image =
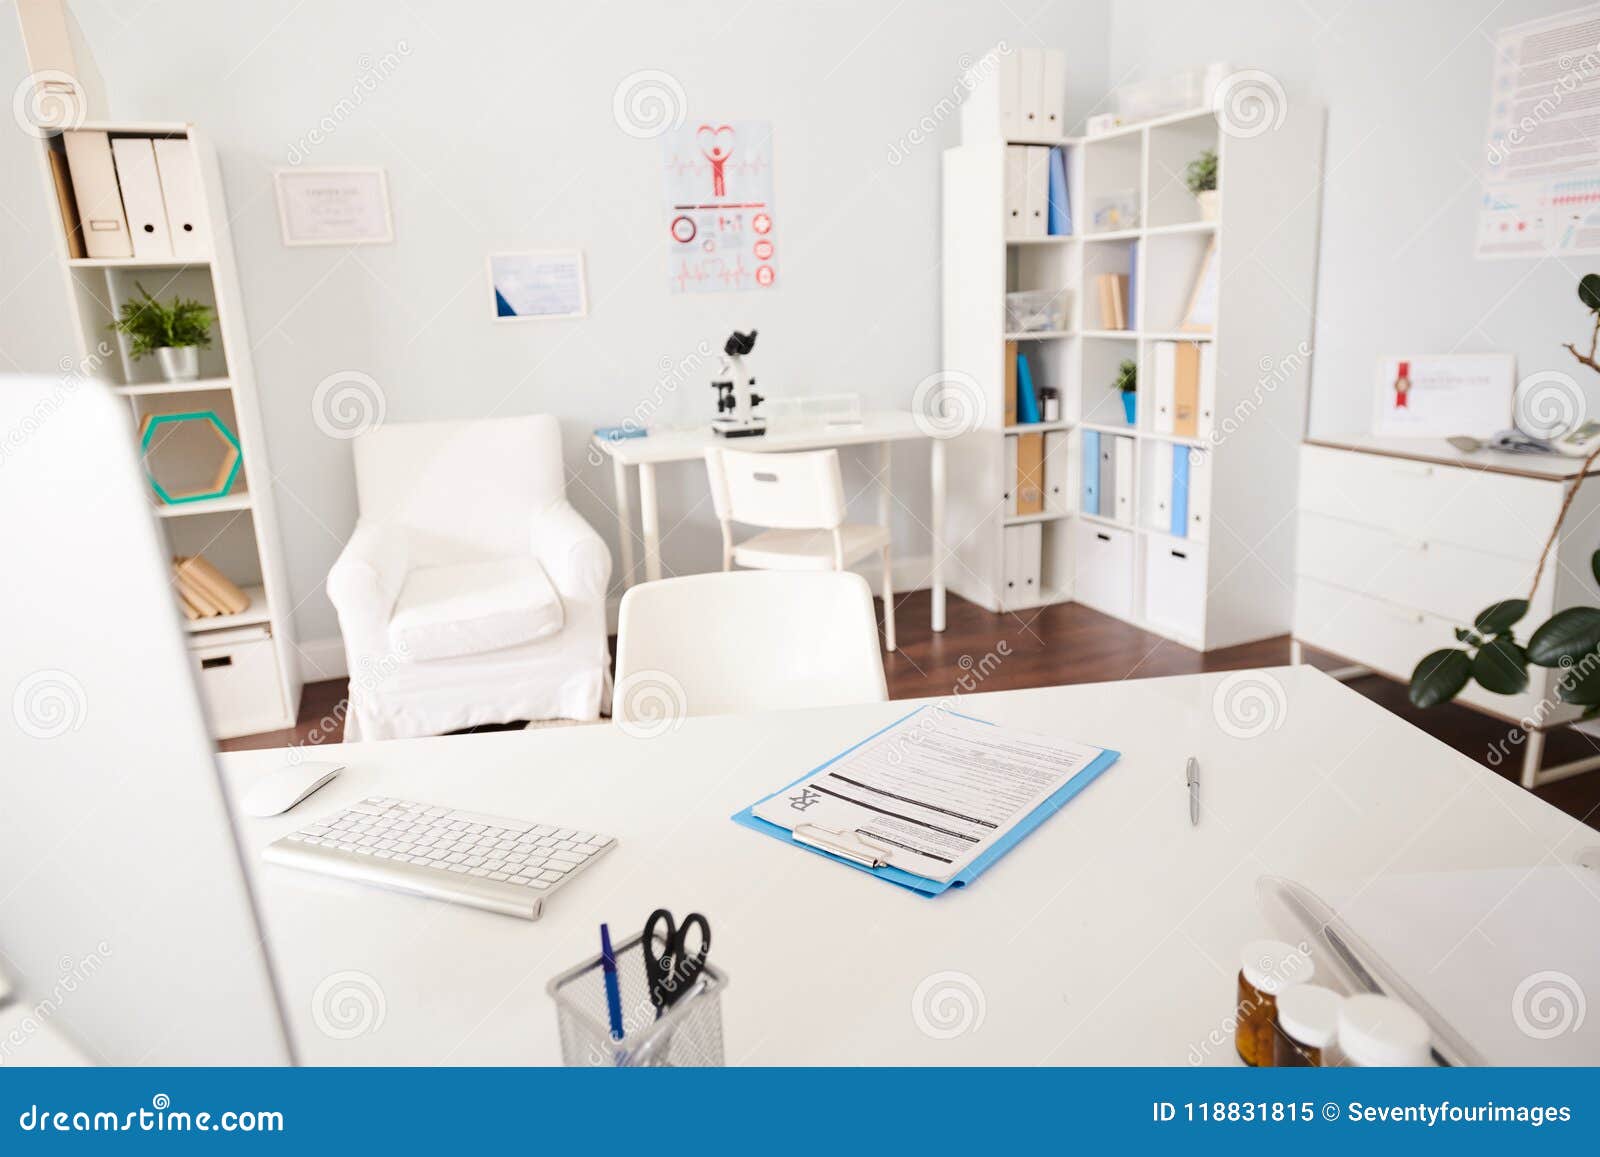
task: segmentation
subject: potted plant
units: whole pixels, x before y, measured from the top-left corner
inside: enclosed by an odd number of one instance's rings
[[[1133,359],[1124,359],[1120,363],[1114,385],[1121,394],[1122,403],[1127,423],[1131,426],[1136,425],[1137,385],[1137,365]]]
[[[136,362],[152,352],[156,357],[164,379],[171,382],[196,380],[199,375],[198,350],[211,346],[211,328],[214,315],[210,307],[196,300],[178,298],[166,303],[156,299],[141,284],[135,283],[139,296],[123,303],[119,317],[110,328],[130,339],[129,354]]]
[[[1206,149],[1187,165],[1184,182],[1195,197],[1199,207],[1202,221],[1216,221],[1218,211],[1218,159],[1215,150]]]
[[[1420,660],[1410,680],[1409,697],[1413,704],[1425,708],[1454,699],[1469,682],[1475,682],[1493,694],[1518,695],[1529,686],[1528,666],[1561,669],[1555,691],[1560,702],[1582,709],[1585,721],[1600,717],[1600,606],[1575,606],[1562,609],[1531,631],[1525,643],[1517,641],[1517,628],[1537,591],[1551,548],[1573,500],[1599,455],[1599,449],[1586,458],[1560,511],[1537,566],[1526,598],[1508,598],[1490,605],[1477,616],[1471,629],[1455,628],[1456,646],[1433,651]],[[1591,273],[1580,279],[1577,295],[1594,320],[1589,351],[1586,355],[1570,342],[1564,346],[1579,363],[1600,373],[1600,274]],[[1598,549],[1591,558],[1591,570],[1600,582],[1600,553]]]

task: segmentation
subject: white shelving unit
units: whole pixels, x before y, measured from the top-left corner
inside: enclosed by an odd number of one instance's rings
[[[1042,141],[976,136],[964,123],[964,142],[943,154],[943,367],[978,383],[981,426],[951,443],[948,541],[958,544],[948,583],[952,591],[997,613],[1074,599],[1200,651],[1289,632],[1293,614],[1295,484],[1309,370],[1323,122],[1322,110],[1296,103],[1279,126],[1251,137],[1223,133],[1209,108],[1126,126],[1098,137]],[[1007,145],[1046,143],[1065,150],[1074,236],[1020,239],[1006,236],[1005,152]],[[1217,404],[1194,438],[1156,432],[1149,393],[1157,341],[1214,342]],[[1006,517],[1006,438],[1023,432],[1069,429],[1066,513]],[[1175,538],[1152,517],[1158,445],[1165,442],[1206,453],[1211,491],[1198,528]],[[1083,432],[1131,437],[1136,455],[1130,518],[1081,513]],[[1056,387],[1062,400],[1062,421],[1025,426],[1005,425],[1006,342],[1020,342],[1038,387]],[[1072,294],[1065,329],[1043,333],[1007,333],[1004,294],[1019,290],[1057,290]],[[1030,522],[1041,524],[1041,581],[1022,596],[1005,571],[1004,528]],[[1101,330],[1095,276],[1129,271],[1131,251],[1137,254],[1135,313],[1127,330]],[[1180,328],[1204,254],[1216,242],[1220,270],[1216,325],[1208,333],[1183,332]],[[1204,221],[1182,178],[1188,162],[1207,147],[1218,153],[1220,205],[1217,221]],[[1137,190],[1139,226],[1087,234],[1096,198],[1124,190]],[[1113,380],[1123,358],[1140,367],[1136,422],[1128,424]]]
[[[199,172],[207,231],[205,259],[75,257],[63,213],[54,213],[59,256],[68,289],[82,374],[102,380],[129,405],[129,437],[136,440],[147,413],[214,411],[240,441],[241,469],[226,495],[167,505],[151,490],[152,509],[173,556],[201,553],[247,593],[251,605],[241,613],[184,621],[199,684],[217,739],[293,726],[302,685],[292,641],[291,609],[273,508],[269,468],[220,175],[213,150],[201,131],[192,124],[89,122],[69,131],[107,132],[112,137],[187,139]],[[163,301],[178,296],[203,300],[215,310],[212,348],[201,352],[201,379],[188,382],[164,382],[154,358],[131,360],[125,340],[110,329],[112,321],[140,284]],[[49,203],[60,208],[50,154],[65,155],[63,134],[42,138],[39,155]],[[107,575],[115,575],[116,559],[107,559]]]

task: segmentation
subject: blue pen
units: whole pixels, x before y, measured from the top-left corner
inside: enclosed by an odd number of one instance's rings
[[[624,1026],[620,990],[615,957],[609,935],[608,924],[602,923],[600,929],[602,952],[602,966],[612,1038],[619,1041],[624,1038]]]

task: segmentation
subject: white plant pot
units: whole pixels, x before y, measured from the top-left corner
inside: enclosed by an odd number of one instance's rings
[[[199,376],[199,348],[194,346],[186,347],[160,347],[154,351],[164,379],[171,382],[195,381]]]
[[[1202,220],[1208,222],[1214,222],[1218,219],[1219,196],[1218,190],[1212,189],[1195,194]]]

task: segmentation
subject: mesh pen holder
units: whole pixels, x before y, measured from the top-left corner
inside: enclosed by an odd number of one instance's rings
[[[552,979],[547,987],[557,1006],[563,1065],[575,1067],[719,1067],[725,1064],[720,999],[728,978],[708,962],[690,990],[656,1018],[656,1009],[649,997],[642,932],[614,947],[623,1014],[624,1040],[612,1040],[601,959],[598,954]]]

